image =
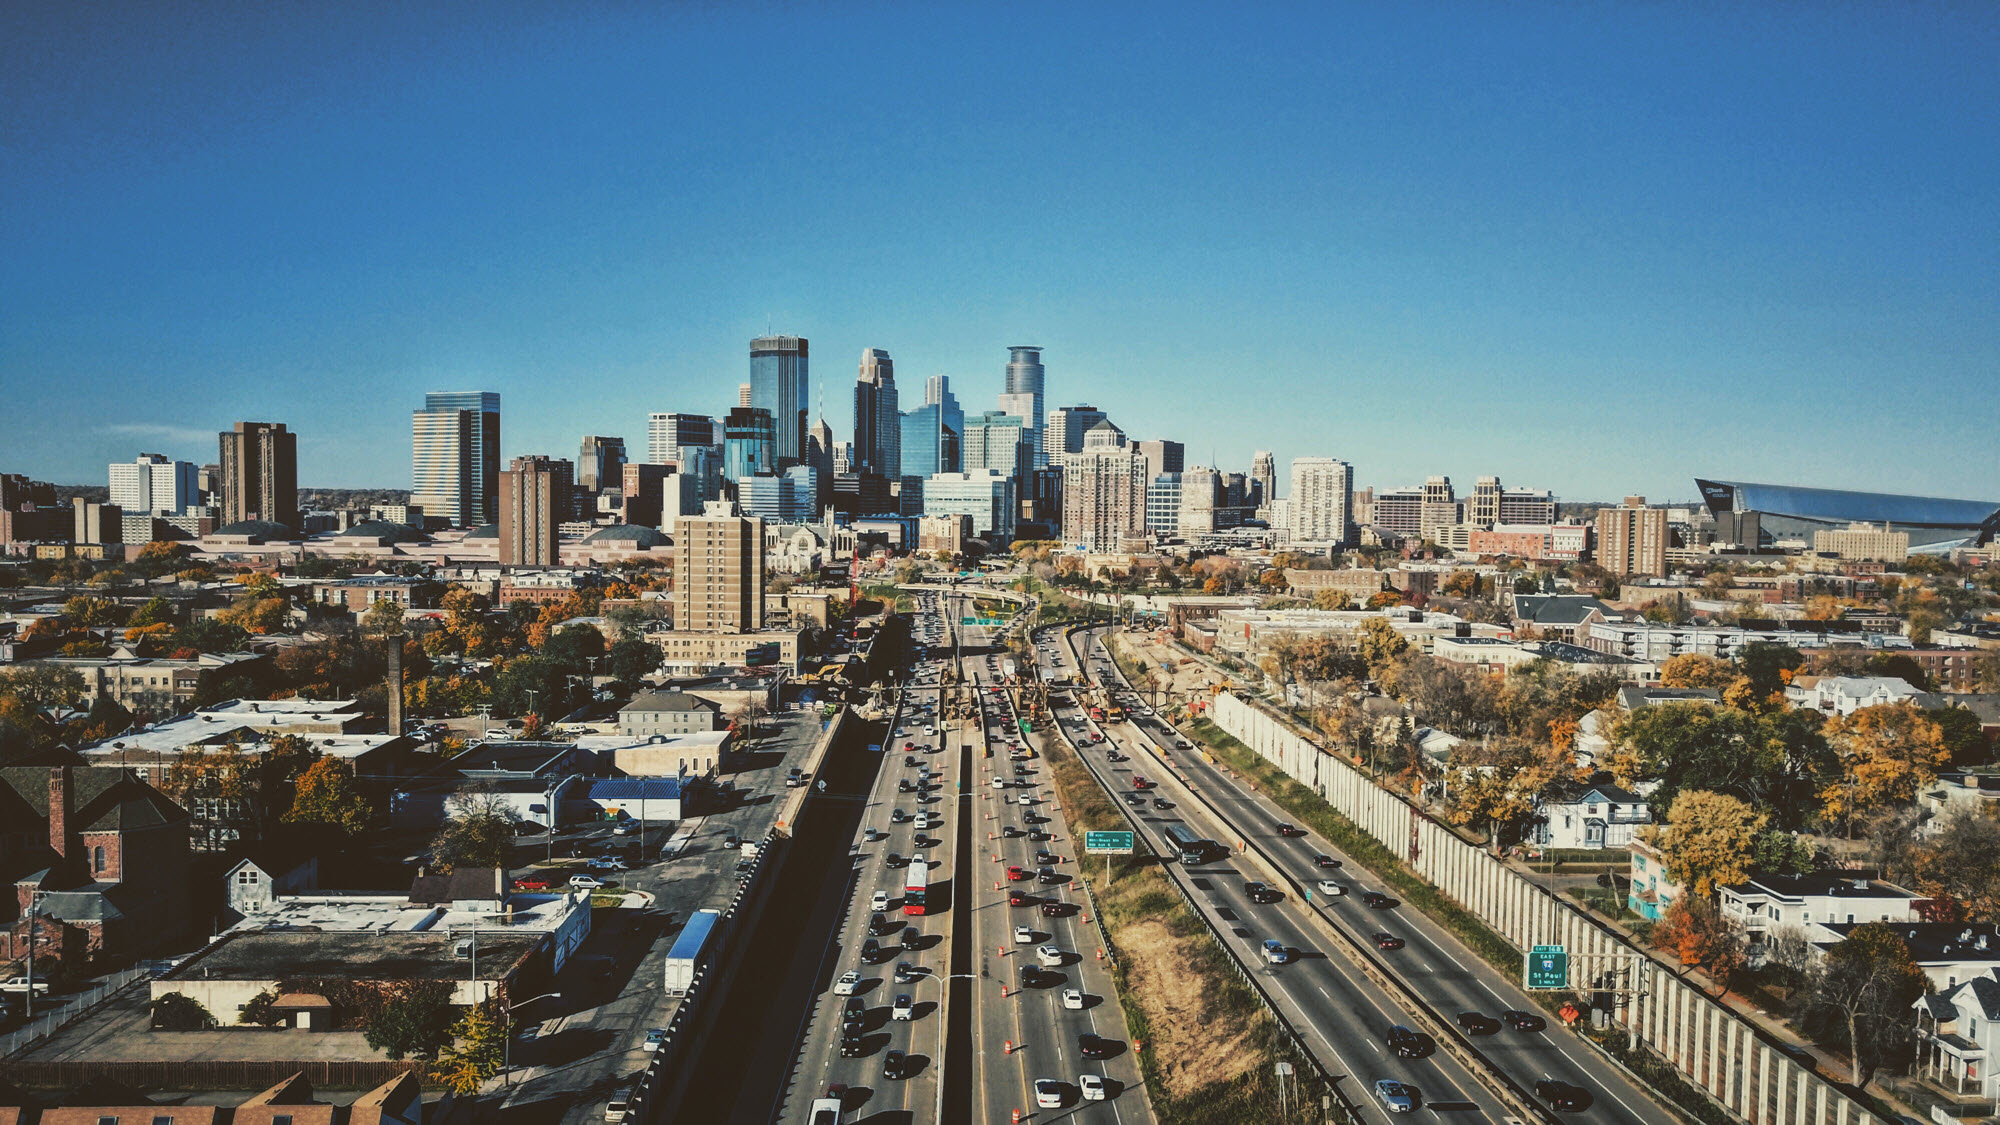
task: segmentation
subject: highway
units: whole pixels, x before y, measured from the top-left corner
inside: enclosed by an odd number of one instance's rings
[[[1079,878],[1082,841],[1071,834],[1050,791],[1040,751],[1042,732],[1023,735],[1007,694],[993,690],[1002,680],[1003,651],[987,652],[986,629],[967,627],[965,665],[979,701],[981,746],[975,746],[974,846],[981,849],[965,894],[978,974],[974,993],[973,1106],[964,1120],[1008,1123],[1017,1109],[1027,1121],[1147,1125],[1154,1120],[1117,996]],[[1036,1081],[1054,1080],[1061,1107],[1037,1107]],[[1109,1058],[1086,1059],[1080,1045],[1085,1034],[1102,1038]],[[1084,1075],[1103,1080],[1104,1100],[1084,1100]],[[1048,882],[1036,874],[1043,866],[1049,869]]]
[[[949,879],[954,859],[950,807],[963,744],[955,730],[934,738],[929,732],[939,706],[941,660],[917,661],[884,746],[884,757],[860,819],[864,838],[853,842],[849,879],[827,892],[845,895],[845,915],[821,953],[815,1002],[806,1016],[797,1062],[776,1121],[807,1122],[810,1104],[838,1085],[847,1120],[884,1125],[938,1121],[945,1026],[942,1010],[953,915]],[[922,851],[931,888],[922,914],[905,914],[904,888],[913,869],[889,866],[891,853],[903,860]],[[912,629],[918,642],[938,646],[945,634],[935,609],[917,614]],[[852,1029],[844,1011],[850,999],[836,983],[850,970],[861,978],[851,991],[866,1012]],[[933,778],[923,792],[899,792],[899,785],[917,788],[920,766],[929,766]],[[903,1053],[904,1078],[884,1074],[891,1052]],[[945,820],[919,833],[914,822],[921,810]],[[906,1019],[894,1010],[898,996],[911,998]],[[873,962],[863,958],[863,946],[872,940],[878,951]],[[904,982],[894,978],[903,964],[914,971]],[[871,901],[880,891],[887,908],[876,912]],[[879,915],[883,923],[871,934],[871,920]]]
[[[1506,1010],[1538,1011],[1515,979],[1495,970],[1420,911],[1393,907],[1376,911],[1361,903],[1362,892],[1387,890],[1325,840],[1313,835],[1282,837],[1276,830],[1287,814],[1200,754],[1172,750],[1182,736],[1165,720],[1135,713],[1133,722],[1112,725],[1111,741],[1133,756],[1122,768],[1165,774],[1167,761],[1220,812],[1227,824],[1207,823],[1219,841],[1248,841],[1276,859],[1291,876],[1307,887],[1329,875],[1348,889],[1345,895],[1303,903],[1291,899],[1275,907],[1257,907],[1249,916],[1253,935],[1266,930],[1286,943],[1308,940],[1302,912],[1312,910],[1364,937],[1380,929],[1405,940],[1405,948],[1383,952],[1381,958],[1449,1021],[1468,1011],[1495,1018]],[[1547,1075],[1591,1092],[1593,1103],[1578,1115],[1614,1125],[1670,1125],[1678,1118],[1649,1098],[1615,1066],[1561,1029],[1522,1031],[1503,1025],[1473,1038],[1480,1050],[1524,1088]],[[1089,645],[1090,679],[1121,686],[1128,709],[1141,702],[1107,655],[1098,632],[1078,633],[1076,642]],[[1333,1035],[1322,1019],[1340,1021],[1350,1004],[1308,1005],[1315,1031],[1331,1047],[1338,1040],[1354,1055],[1349,1035]],[[1314,866],[1313,855],[1325,853],[1342,862],[1342,868],[1329,872]],[[1199,869],[1213,886],[1240,886],[1242,880],[1233,871],[1222,881]],[[1077,654],[1063,652],[1074,668]],[[1431,1097],[1428,1081],[1416,1080]]]

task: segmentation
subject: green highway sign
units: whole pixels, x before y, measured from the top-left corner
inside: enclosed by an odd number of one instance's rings
[[[1005,620],[998,618],[989,618],[966,616],[961,618],[961,625],[966,626],[997,627],[1003,625]]]
[[[1087,831],[1085,835],[1085,852],[1090,853],[1130,855],[1135,851],[1135,833],[1128,831]]]
[[[1539,945],[1532,948],[1527,958],[1525,988],[1532,990],[1558,990],[1566,988],[1569,982],[1569,970],[1568,955],[1563,945]]]

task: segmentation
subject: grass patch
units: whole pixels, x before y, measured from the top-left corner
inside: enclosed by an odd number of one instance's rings
[[[1118,958],[1113,973],[1131,1040],[1147,1044],[1137,1058],[1158,1118],[1179,1125],[1288,1125],[1318,1120],[1317,1089],[1304,1099],[1294,1087],[1295,1113],[1279,1114],[1272,1063],[1290,1057],[1303,1076],[1312,1070],[1293,1055],[1281,1029],[1201,919],[1192,912],[1147,850],[1146,837],[1140,834],[1140,854],[1112,859],[1110,882],[1102,880],[1103,861],[1077,858]],[[1122,830],[1130,827],[1111,798],[1067,745],[1053,737],[1044,740],[1044,757],[1054,792],[1074,835],[1089,830]],[[1310,1114],[1298,1101],[1312,1102]]]
[[[610,893],[600,890],[592,894],[591,905],[595,908],[617,908],[623,906],[624,896],[622,892]]]
[[[1643,917],[1630,910],[1625,896],[1609,889],[1574,887],[1567,889],[1566,894],[1592,910],[1629,926],[1634,918],[1644,922]]]

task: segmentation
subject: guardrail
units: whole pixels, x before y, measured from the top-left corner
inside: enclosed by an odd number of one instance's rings
[[[159,967],[142,965],[116,974],[93,984],[89,990],[60,998],[61,1005],[38,1017],[32,1022],[0,1038],[0,1058],[9,1058],[26,1051],[71,1023],[89,1013],[112,996],[137,982],[149,980],[160,974]]]
[[[1399,975],[1390,972],[1364,943],[1328,917],[1316,904],[1305,912],[1363,974],[1398,1000],[1410,1012],[1414,1021],[1516,1114],[1555,1125],[1560,1120],[1479,1049],[1459,1029]],[[1236,831],[1241,845],[1240,853],[1262,869],[1271,882],[1287,887],[1299,902],[1309,902],[1304,885],[1253,842],[1250,835],[1206,798],[1154,744],[1151,736],[1141,729],[1140,746],[1164,776],[1175,781],[1190,802],[1199,806],[1217,822]],[[1129,692],[1132,685],[1113,661],[1112,672]],[[1072,629],[1066,638],[1081,667],[1085,661],[1074,649]]]

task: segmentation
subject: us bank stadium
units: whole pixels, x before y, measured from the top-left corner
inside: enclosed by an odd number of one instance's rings
[[[1696,485],[1719,526],[1740,529],[1741,540],[1768,544],[1778,538],[1802,537],[1809,540],[1813,531],[1844,528],[1855,523],[1889,525],[1910,535],[1910,551],[1940,554],[1957,547],[1989,544],[2000,530],[2000,502],[1913,496],[1696,478]]]

